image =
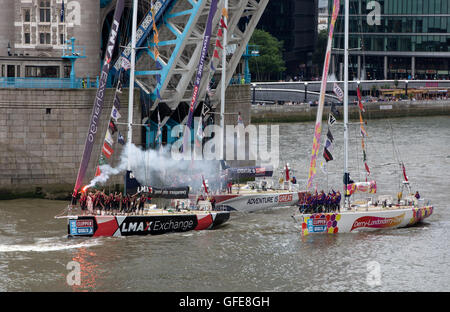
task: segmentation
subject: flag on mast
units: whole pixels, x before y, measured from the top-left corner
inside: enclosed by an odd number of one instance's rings
[[[313,180],[317,172],[316,165],[320,143],[322,128],[322,120],[325,97],[327,82],[329,67],[331,56],[332,40],[335,26],[339,12],[340,6],[340,0],[334,0],[333,7],[332,16],[330,25],[329,30],[328,40],[324,63],[321,86],[321,90],[319,99],[319,103],[317,111],[316,122],[314,133],[310,164],[308,173],[307,190],[309,190],[313,185]]]

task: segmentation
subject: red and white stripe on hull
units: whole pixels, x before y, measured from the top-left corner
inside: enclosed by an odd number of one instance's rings
[[[212,229],[225,222],[229,219],[230,213],[225,211],[204,211],[206,212],[188,213],[166,213],[150,215],[118,216],[68,216],[68,234],[70,237],[79,236],[115,236],[148,235],[157,235],[172,232],[185,232],[193,230],[199,231]]]
[[[373,231],[383,229],[390,229],[411,226],[420,222],[424,219],[430,216],[433,212],[433,206],[419,207],[421,208],[412,207],[408,208],[388,209],[373,211],[351,211],[331,213],[319,213],[298,215],[294,217],[301,223],[301,227],[302,235],[317,234],[324,234],[349,233],[367,231]]]

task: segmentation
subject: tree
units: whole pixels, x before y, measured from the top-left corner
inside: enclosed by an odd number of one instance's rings
[[[286,70],[285,62],[282,57],[282,51],[283,43],[269,33],[263,30],[255,29],[251,38],[249,44],[258,46],[259,52],[259,56],[250,58],[249,63],[250,71],[255,74],[257,81],[262,81],[277,80],[280,74]]]

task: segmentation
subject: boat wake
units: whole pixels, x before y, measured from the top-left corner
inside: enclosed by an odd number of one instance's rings
[[[0,252],[48,252],[65,250],[90,247],[100,245],[100,241],[96,240],[91,240],[84,242],[66,242],[68,243],[49,241],[49,239],[42,239],[33,244],[0,244]]]

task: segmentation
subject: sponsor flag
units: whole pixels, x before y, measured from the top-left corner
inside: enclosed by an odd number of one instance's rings
[[[332,17],[330,23],[329,30],[327,47],[325,52],[325,56],[323,70],[320,95],[316,118],[316,123],[314,132],[310,163],[308,172],[307,191],[311,188],[313,184],[313,180],[316,174],[316,165],[320,144],[322,128],[322,122],[323,112],[328,75],[331,55],[331,51],[335,24],[337,19],[340,7],[340,0],[334,0],[332,13]]]
[[[207,186],[204,178],[202,174],[202,181],[204,188],[205,192],[208,194],[209,194]]]
[[[365,168],[367,172],[369,176],[370,174],[370,170],[366,162],[364,163],[365,167]]]
[[[361,135],[363,137],[367,137],[367,133],[364,127],[364,123],[363,121],[361,112],[359,112],[360,121],[360,125]]]
[[[333,147],[332,144],[332,142],[331,141],[327,139],[325,144],[325,148],[326,148],[331,151]]]
[[[63,22],[64,22],[65,10],[64,4],[64,0],[62,2],[62,4],[60,14],[60,21]]]
[[[121,115],[116,107],[113,107],[111,114],[111,116],[116,122],[121,116]]]
[[[131,63],[126,57],[122,56],[122,60],[121,65],[122,67],[125,71],[131,68]]]
[[[361,95],[359,87],[357,89],[358,104],[360,111],[365,112],[365,110],[362,103],[361,99]]]
[[[223,49],[223,47],[219,39],[217,39],[216,42],[216,47],[220,47],[218,48]]]
[[[122,144],[120,145],[125,145],[125,141],[123,136],[119,131],[118,133],[118,143]]]
[[[101,172],[99,166],[97,166],[95,174],[95,178],[96,177],[101,175]]]
[[[333,91],[341,102],[343,101],[344,95],[343,91],[339,86],[337,83],[334,83],[333,87]]]
[[[106,158],[110,159],[111,155],[113,154],[113,150],[111,146],[109,146],[107,142],[104,142],[102,150],[103,154],[107,157]]]
[[[330,130],[328,128],[327,135],[328,140],[331,140],[329,141],[334,142],[334,138]]]
[[[330,113],[329,112],[328,124],[330,127],[333,126],[336,121],[336,118]]]
[[[220,21],[220,26],[223,28],[227,29],[227,27],[223,18],[221,18]]]
[[[112,136],[109,130],[109,128],[106,132],[105,141],[111,146],[113,145],[114,141]]]
[[[111,131],[112,136],[114,133],[118,131],[116,124],[115,124],[113,119],[110,119],[109,128]]]
[[[117,93],[116,92],[114,98],[113,102],[113,106],[117,108],[118,111],[120,108],[120,99]]]
[[[408,176],[407,178],[405,167],[403,163],[401,164],[402,166],[402,170],[405,181],[408,182]]]
[[[333,160],[333,157],[329,150],[325,147],[324,149],[323,156],[325,158],[326,162]]]

